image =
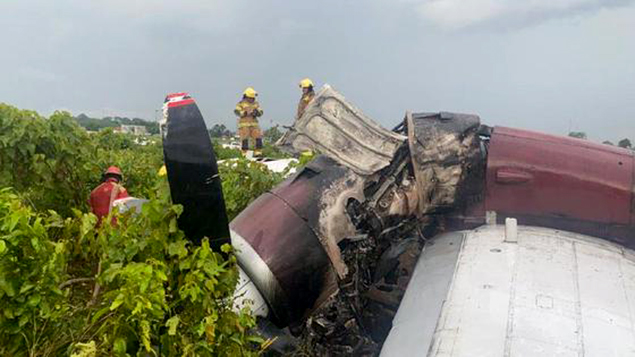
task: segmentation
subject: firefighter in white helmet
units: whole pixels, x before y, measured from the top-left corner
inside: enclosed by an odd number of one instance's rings
[[[249,149],[249,140],[250,138],[255,141],[254,156],[261,156],[263,144],[262,139],[262,133],[259,126],[257,118],[263,115],[263,111],[256,99],[257,93],[252,87],[248,87],[243,93],[242,100],[238,102],[235,108],[234,113],[239,117],[238,122],[238,132],[241,142],[243,154],[246,154]]]

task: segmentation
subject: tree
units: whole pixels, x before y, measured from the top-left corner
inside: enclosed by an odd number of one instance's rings
[[[606,139],[603,143],[603,144],[608,145],[614,146],[614,145],[611,141],[607,140]]]
[[[587,134],[584,132],[569,132],[568,136],[581,139],[587,139]]]
[[[283,134],[279,129],[278,125],[277,125],[268,129],[263,133],[263,137],[264,137],[266,141],[273,143],[274,143],[279,139],[281,138]]]
[[[208,130],[210,135],[210,137],[214,138],[229,137],[233,136],[233,132],[228,129],[224,124],[215,124],[212,128]]]
[[[632,148],[632,146],[631,142],[628,138],[624,138],[618,142],[618,146],[624,148]]]

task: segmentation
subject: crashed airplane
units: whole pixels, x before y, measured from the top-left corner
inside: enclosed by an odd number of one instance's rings
[[[205,235],[217,244],[230,241],[235,246],[242,276],[237,291],[237,305],[248,304],[263,322],[263,333],[278,336],[279,351],[292,345],[316,355],[452,356],[538,354],[623,355],[635,352],[635,256],[631,249],[635,242],[634,159],[631,151],[581,140],[482,124],[476,115],[449,113],[408,113],[392,131],[381,127],[328,85],[321,89],[302,116],[277,144],[293,153],[311,149],[321,154],[304,168],[256,200],[228,225],[216,162],[203,119],[193,99],[183,92],[165,98],[164,151],[173,201],[185,207],[178,224],[195,243]]]

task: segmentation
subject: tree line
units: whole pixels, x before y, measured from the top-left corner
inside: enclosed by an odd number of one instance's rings
[[[149,121],[139,118],[132,118],[115,116],[115,117],[92,118],[82,113],[73,118],[74,120],[88,131],[98,131],[105,128],[114,128],[123,125],[134,125],[147,127],[146,128],[149,134],[159,134],[159,124],[153,121]]]
[[[633,149],[632,143],[631,143],[630,139],[626,138],[619,140],[616,146],[629,149]],[[586,140],[588,138],[586,133],[584,132],[579,132],[571,131],[573,132],[569,132],[568,136],[572,137]],[[608,145],[615,146],[615,144],[608,140],[606,140],[601,143]]]
[[[211,138],[230,138],[235,136],[236,134],[235,132],[230,130],[223,124],[214,124],[208,131]],[[278,124],[267,129],[263,133],[263,137],[266,142],[276,142],[283,134]]]

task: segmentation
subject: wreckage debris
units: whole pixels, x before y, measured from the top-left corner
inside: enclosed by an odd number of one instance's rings
[[[183,212],[179,217],[179,226],[195,244],[199,244],[203,237],[208,237],[212,246],[218,250],[222,244],[229,242],[228,221],[216,159],[203,117],[195,101],[186,93],[175,93],[167,96],[164,101],[163,112],[164,116],[161,126],[163,137],[163,148],[171,195],[173,202],[184,206]]]
[[[470,229],[485,223],[486,209],[494,211],[500,221],[511,215],[527,223],[599,236],[629,246],[635,245],[632,210],[635,160],[632,152],[574,140],[514,129],[483,126],[478,116],[452,113],[406,113],[405,119],[391,131],[382,128],[326,85],[310,103],[304,114],[278,142],[287,151],[313,150],[322,154],[293,176],[256,200],[230,223],[230,233],[240,267],[246,277],[244,287],[258,302],[260,315],[298,336],[298,355],[377,355],[391,327],[391,323],[406,289],[421,250],[432,245],[428,239],[443,231]],[[567,191],[554,198],[551,194],[567,186]]]
[[[299,328],[293,328],[300,335],[301,345],[306,346],[317,355],[376,355],[391,328],[391,324],[425,241],[424,231],[431,236],[444,226],[443,214],[463,205],[465,192],[479,191],[480,187],[472,187],[484,174],[476,170],[483,170],[478,117],[446,113],[409,114],[395,132],[385,130],[364,115],[329,86],[320,91],[303,116],[278,143],[290,151],[312,150],[320,152],[332,162],[324,166],[319,158],[282,187],[300,186],[304,175],[331,177],[309,191],[318,194],[310,212],[320,212],[316,220],[307,220],[329,256],[332,278],[323,280],[333,282],[331,286],[323,285],[321,290],[331,292],[317,299],[312,310]],[[285,196],[285,188],[276,188],[280,198]],[[341,172],[336,175],[328,174],[333,170]]]

